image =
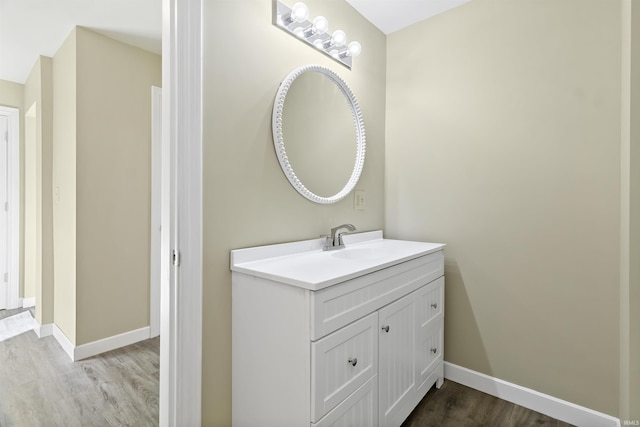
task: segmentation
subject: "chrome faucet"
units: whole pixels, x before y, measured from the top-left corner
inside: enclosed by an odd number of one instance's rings
[[[351,224],[343,224],[331,229],[331,233],[330,236],[326,236],[326,243],[322,250],[333,250],[341,248],[344,248],[343,235],[356,230],[355,226]],[[344,229],[348,230],[346,231],[339,232]]]

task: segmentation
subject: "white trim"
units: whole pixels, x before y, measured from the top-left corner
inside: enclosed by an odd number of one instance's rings
[[[73,362],[74,352],[74,346],[73,344],[56,324],[53,324],[53,335],[56,340],[68,356]]]
[[[161,254],[161,217],[163,205],[162,198],[162,89],[154,86],[151,89],[152,115],[151,162],[151,228],[150,232],[151,238],[150,246],[151,250],[150,270],[150,338],[160,335],[160,297],[161,281],[163,277],[163,264]]]
[[[52,331],[55,338],[72,361],[77,361],[109,351],[139,342],[149,338],[149,327],[145,327],[123,333],[102,339],[78,346],[74,346],[73,344],[59,328],[56,324],[52,324]],[[40,333],[47,332],[49,325],[43,325],[40,329],[36,328],[36,334],[41,337]]]
[[[620,420],[612,416],[595,411],[536,391],[453,364],[444,362],[444,375],[446,379],[450,380],[499,398],[541,413],[568,423],[582,427],[620,427]]]
[[[36,303],[36,301],[35,297],[30,297],[26,298],[21,298],[22,302],[22,304],[21,304],[23,308],[34,307]]]
[[[161,325],[159,422],[160,426],[201,425],[202,341],[202,47],[202,0],[163,0],[163,120],[162,135],[170,154],[162,157],[168,164],[163,164],[163,189],[169,189],[169,208],[161,221],[168,235],[169,248],[163,248],[162,258],[169,257],[174,249],[180,254],[181,263],[170,266],[170,280],[161,288]]]
[[[175,169],[172,163],[172,151],[176,141],[171,134],[173,121],[171,101],[172,93],[172,69],[177,66],[172,47],[174,43],[173,38],[176,31],[174,27],[176,0],[162,0],[163,7],[162,64],[162,84],[164,91],[162,102],[163,115],[162,126],[162,168],[161,199],[169,202],[169,209],[163,209],[161,215],[161,223],[166,225],[161,231],[161,258],[169,258],[172,245],[172,236],[175,228],[172,214],[175,203],[172,192]],[[161,281],[161,334],[164,338],[160,340],[159,424],[162,427],[172,427],[176,425],[176,387],[175,332],[172,327],[174,314],[174,282],[173,269],[169,266],[168,279]]]
[[[0,106],[0,114],[8,117],[8,130],[9,134],[8,157],[8,181],[9,221],[9,237],[8,268],[9,277],[6,306],[7,309],[19,308],[21,305],[21,301],[19,297],[19,255],[20,248],[19,244],[20,228],[20,162],[19,158],[20,134],[20,118],[19,109],[10,107]]]
[[[145,340],[149,338],[149,326],[145,327],[123,333],[85,344],[75,347],[73,353],[73,360],[76,361],[109,351],[129,345]]]
[[[42,325],[41,325],[34,319],[37,325],[34,329],[35,332],[39,339],[44,337],[53,335],[54,325],[53,323]]]
[[[620,128],[620,228],[619,238],[620,242],[619,308],[620,341],[619,348],[620,414],[621,418],[629,418],[631,405],[630,398],[631,382],[630,378],[631,366],[631,340],[630,336],[632,307],[631,286],[632,263],[637,262],[631,258],[632,224],[632,202],[632,186],[635,193],[635,183],[631,183],[632,157],[632,107],[631,103],[632,75],[632,0],[623,0],[621,18],[622,25],[621,38],[621,100],[620,109],[621,113]],[[633,211],[635,215],[635,206]]]

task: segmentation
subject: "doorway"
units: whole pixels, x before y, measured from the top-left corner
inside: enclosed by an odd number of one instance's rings
[[[20,307],[19,288],[19,190],[19,110],[15,108],[0,106],[0,309],[8,309]]]

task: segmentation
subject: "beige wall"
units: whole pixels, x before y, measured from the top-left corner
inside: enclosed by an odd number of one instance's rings
[[[23,109],[23,101],[24,85],[19,83],[4,80],[0,80],[0,105],[16,108]]]
[[[53,193],[52,180],[53,164],[52,160],[53,146],[53,90],[52,59],[47,57],[40,57],[41,79],[40,113],[42,168],[41,174],[42,182],[42,280],[40,289],[36,293],[36,318],[43,324],[53,323],[54,292],[53,259]]]
[[[41,183],[38,177],[41,171],[39,163],[40,157],[39,149],[40,145],[37,140],[37,103],[35,102],[30,105],[24,116],[24,166],[24,224],[24,248],[22,252],[24,259],[24,276],[23,280],[24,286],[22,297],[27,298],[35,298],[36,286],[40,284],[41,276],[41,235],[38,224],[41,219]]]
[[[77,345],[137,329],[149,325],[151,156],[151,86],[161,86],[161,56],[119,42],[83,28],[77,28],[77,153],[76,267],[77,277]]]
[[[34,264],[31,268],[25,268],[25,283],[31,273],[34,277],[32,296],[25,291],[25,297],[36,296],[36,318],[40,324],[48,324],[53,322],[53,238],[52,215],[53,200],[52,195],[52,138],[53,134],[52,121],[52,59],[47,57],[39,57],[24,86],[24,103],[32,114],[30,118],[25,117],[25,134],[32,132],[34,148],[38,155],[31,158],[25,151],[25,181],[29,181],[28,170],[33,167],[33,177],[36,178],[37,194],[33,194],[33,207],[25,206],[25,224],[29,224],[28,217],[33,216],[33,225],[25,227],[25,234],[33,233],[33,240],[26,238],[24,248],[25,264]],[[30,198],[28,188],[25,188],[25,205]],[[32,126],[28,126],[28,120],[33,120]],[[29,139],[25,138],[25,144],[29,146]]]
[[[385,59],[385,37],[342,0],[328,2],[319,0],[307,2],[313,16],[322,14],[328,18],[332,28],[343,28],[350,38],[359,40],[363,46],[363,54],[355,59],[352,71],[295,39],[271,24],[272,2],[267,0],[204,2],[204,132],[203,141],[204,255],[203,391],[203,426],[225,426],[231,423],[231,281],[229,266],[229,251],[235,248],[313,238],[327,233],[332,226],[347,222],[353,223],[359,230],[380,229],[383,225]],[[362,177],[356,188],[366,191],[367,207],[366,211],[354,211],[352,196],[334,205],[319,205],[306,200],[293,189],[280,169],[271,137],[271,116],[273,103],[278,86],[288,73],[298,66],[313,63],[327,66],[341,76],[353,90],[361,106],[367,132],[367,156]]]
[[[73,30],[53,58],[53,150],[52,154],[53,170],[52,175],[53,199],[54,295],[54,322],[72,343],[76,343],[76,139],[76,30]]]
[[[55,302],[55,322],[76,346],[144,327],[149,325],[151,107],[151,87],[161,85],[161,57],[113,40],[78,26],[54,57],[54,192]]]
[[[621,3],[607,0],[525,0],[519,1],[475,0],[465,5],[387,37],[386,231],[389,237],[445,242],[447,289],[445,356],[447,361],[615,416],[619,410],[620,99]]]

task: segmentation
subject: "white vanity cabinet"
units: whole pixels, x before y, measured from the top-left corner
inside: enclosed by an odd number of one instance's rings
[[[232,424],[237,427],[268,426],[399,426],[433,385],[441,386],[443,378],[444,245],[382,239],[381,231],[352,236],[354,242],[345,249],[323,252],[311,241],[232,251],[231,264],[233,280],[232,313]]]
[[[444,292],[444,279],[441,278],[380,309],[379,314],[380,333],[379,346],[379,420],[381,426],[398,426],[403,422],[434,383],[440,388],[443,378],[443,316],[442,307]]]

